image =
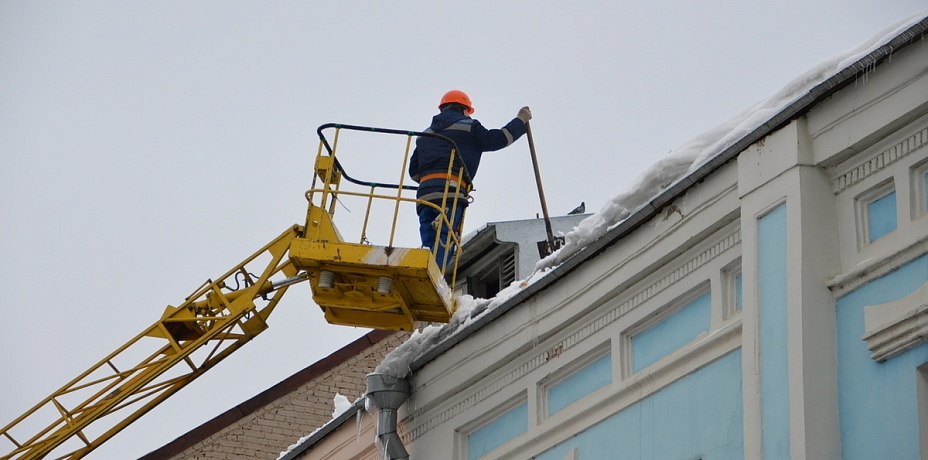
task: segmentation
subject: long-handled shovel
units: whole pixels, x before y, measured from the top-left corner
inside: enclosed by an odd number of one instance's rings
[[[528,142],[533,165],[536,182],[542,209],[547,236],[547,240],[538,242],[537,244],[540,258],[545,258],[553,252],[560,248],[564,241],[562,237],[555,237],[553,233],[547,207],[536,153],[530,124],[526,121],[526,134]]]

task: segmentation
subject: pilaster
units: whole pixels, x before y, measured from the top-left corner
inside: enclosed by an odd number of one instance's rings
[[[811,163],[813,156],[804,120],[799,119],[750,147],[739,157],[739,194],[742,199],[743,270],[744,278],[743,363],[744,380],[745,457],[754,458],[784,454],[777,449],[788,449],[790,458],[809,460],[841,458],[840,430],[837,407],[836,333],[834,299],[827,287],[827,279],[839,271],[839,251],[835,230],[836,215],[833,192],[825,171]],[[761,249],[770,252],[772,241],[763,241],[759,231],[760,221],[771,211],[785,209],[785,235],[785,248],[772,248],[774,253],[785,256],[784,282],[773,287],[761,285],[770,282],[769,267],[762,267]],[[773,404],[788,400],[788,408],[779,407]],[[769,296],[785,296],[785,302]],[[786,330],[770,330],[771,324]],[[786,376],[768,374],[786,372]]]

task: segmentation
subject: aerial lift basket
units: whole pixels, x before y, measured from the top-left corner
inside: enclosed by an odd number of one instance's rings
[[[467,177],[462,162],[454,160],[457,149],[452,140],[436,134],[334,124],[325,124],[317,130],[320,139],[312,188],[305,193],[309,203],[304,235],[291,241],[290,260],[295,268],[307,274],[315,302],[321,307],[328,322],[335,324],[393,330],[412,330],[417,322],[448,322],[455,308],[449,281],[453,287],[459,251],[443,251],[454,254],[444,270],[440,269],[434,255],[442,242],[437,240],[434,248],[406,248],[393,246],[400,207],[419,204],[439,208],[434,204],[416,200],[414,196],[415,186],[404,185],[405,172],[409,161],[412,138],[420,136],[431,136],[448,142],[453,157],[448,170],[449,176]],[[339,136],[345,130],[391,134],[407,136],[406,146],[397,184],[392,184],[358,180],[347,175],[337,155]],[[336,227],[333,218],[338,200],[347,197],[360,198],[368,203],[358,242],[346,241]],[[383,244],[373,244],[367,240],[369,225],[390,225],[389,239]],[[440,209],[453,209],[460,203],[454,196],[466,196],[467,190],[458,189],[449,181]],[[393,207],[392,222],[371,222],[371,207],[376,202]],[[461,222],[449,223],[445,213],[440,213],[441,221],[436,225],[453,227],[445,246],[459,248]],[[331,129],[335,132],[332,144],[325,138],[324,131]]]

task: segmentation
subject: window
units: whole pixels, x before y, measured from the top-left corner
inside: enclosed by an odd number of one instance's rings
[[[528,408],[524,393],[521,398],[515,400],[511,403],[502,406],[500,412],[487,414],[489,421],[474,431],[467,435],[467,460],[475,460],[481,457],[528,430]]]
[[[912,168],[911,180],[912,186],[912,214],[913,218],[928,214],[928,161],[924,161],[923,163]]]
[[[724,292],[724,303],[723,307],[724,315],[727,318],[743,309],[743,284],[740,258],[722,270],[722,288]]]
[[[466,276],[466,284],[465,293],[473,296],[477,298],[492,298],[504,288],[509,286],[516,278],[516,256],[514,248],[510,248],[496,258],[492,259],[493,263],[472,272]]]
[[[547,414],[552,415],[556,413],[598,389],[612,383],[612,357],[607,344],[587,357],[577,361],[576,365],[566,367],[563,371],[564,377],[558,376],[557,372],[550,381],[542,383],[546,400]]]
[[[896,194],[893,182],[889,180],[860,195],[857,199],[857,204],[861,246],[873,243],[897,228],[897,217]]]
[[[920,187],[922,202],[921,200],[922,208],[919,210],[923,213],[927,212],[926,211],[925,206],[928,201],[928,167],[925,167],[920,175],[920,179],[919,189]]]
[[[657,323],[632,336],[631,341],[633,372],[637,372],[654,363],[691,341],[709,329],[711,312],[711,298],[709,290],[705,290],[690,300],[685,302],[681,307]]]
[[[921,186],[922,196],[923,200],[922,203],[924,206],[928,201],[928,168],[926,168],[925,174],[921,174]],[[922,212],[926,212],[925,206],[921,210]]]
[[[896,201],[896,193],[893,191],[869,203],[867,206],[869,233],[869,241],[873,242],[896,229],[897,224]]]
[[[921,458],[928,458],[928,362],[917,368],[917,382],[918,426],[919,433]]]

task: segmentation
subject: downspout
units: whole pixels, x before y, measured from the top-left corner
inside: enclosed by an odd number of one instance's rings
[[[366,397],[379,411],[377,430],[377,438],[385,455],[385,460],[401,460],[408,459],[409,455],[404,446],[397,432],[397,409],[410,397],[411,387],[409,380],[395,377],[384,374],[370,374],[366,376],[367,388]]]

